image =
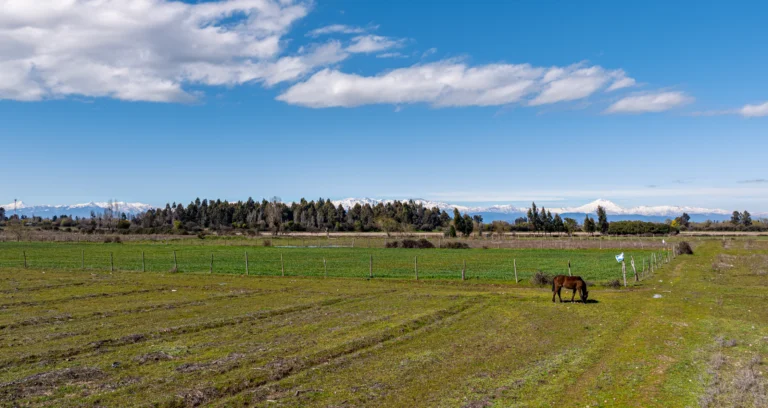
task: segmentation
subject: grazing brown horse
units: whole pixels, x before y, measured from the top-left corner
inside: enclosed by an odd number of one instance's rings
[[[579,290],[580,297],[583,303],[587,302],[588,295],[587,284],[580,276],[571,276],[559,275],[554,277],[552,286],[553,296],[552,301],[555,302],[555,295],[557,295],[562,304],[562,299],[560,295],[563,287],[567,289],[572,289],[573,293],[571,302],[573,302],[575,297],[576,291]]]

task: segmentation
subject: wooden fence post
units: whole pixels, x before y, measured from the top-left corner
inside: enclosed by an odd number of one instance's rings
[[[213,268],[214,256],[212,252],[211,254],[210,265],[209,274],[212,274],[213,272]]]
[[[245,251],[245,264],[246,274],[248,277],[249,273],[249,270],[248,255],[247,251]]]
[[[635,263],[633,257],[631,257],[631,264],[634,274],[635,278],[635,282],[638,282],[639,280],[638,274],[636,270]]]
[[[371,279],[373,278],[372,269],[373,263],[372,259],[372,255],[371,253],[369,260],[369,279]]]
[[[415,279],[418,280],[418,275],[417,260],[417,256],[415,256],[414,259],[414,263]]]
[[[176,252],[174,249],[173,253],[174,257],[174,271],[177,272],[178,272],[178,268]]]
[[[284,264],[283,255],[281,252],[281,276],[285,276]]]
[[[110,271],[113,272],[114,270],[113,254],[114,253],[110,252]]]
[[[518,278],[516,264],[516,259],[513,259],[514,272],[515,278],[515,282],[518,283],[519,283]]]
[[[327,278],[327,263],[325,258],[323,258],[324,272],[324,277]]]
[[[81,250],[81,270],[84,270],[84,250]]]
[[[26,251],[23,251],[24,265],[25,270],[27,267],[27,262]]]
[[[461,276],[462,281],[466,280],[465,279],[466,265],[466,260],[463,261],[463,266]]]
[[[568,264],[568,275],[571,276],[572,276],[571,271],[571,263],[569,259]]]
[[[627,287],[626,274],[626,270],[624,261],[622,261],[622,271],[624,283],[624,286]]]
[[[144,272],[146,271],[145,264],[145,256],[144,251],[141,252],[142,256],[142,272]]]

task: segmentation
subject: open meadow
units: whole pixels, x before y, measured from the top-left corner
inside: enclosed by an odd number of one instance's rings
[[[486,407],[591,406],[676,407],[767,406],[768,308],[768,240],[697,240],[693,255],[680,255],[629,288],[590,287],[589,303],[552,303],[551,289],[529,283],[533,270],[564,274],[570,259],[575,273],[592,282],[620,278],[614,250],[504,249],[471,249],[294,248],[160,244],[0,243],[0,406],[289,406]],[[638,262],[653,251],[626,250]],[[245,276],[244,252],[248,251],[250,276]],[[459,281],[464,259],[469,280]],[[513,259],[517,263],[520,283],[514,283]],[[418,257],[419,281],[414,280],[414,257]],[[374,279],[367,279],[372,255]],[[172,274],[174,249],[178,272]],[[281,276],[281,253],[287,276]],[[330,277],[324,278],[323,257]],[[212,253],[214,273],[208,275]]]
[[[647,269],[654,252],[658,258],[664,255],[662,241],[646,243],[644,249],[629,247],[625,249],[556,249],[544,247],[548,242],[541,241],[542,248],[499,249],[492,247],[485,249],[425,249],[383,248],[384,240],[379,240],[371,247],[327,246],[323,247],[297,246],[301,240],[284,240],[275,241],[275,246],[254,245],[254,240],[241,240],[230,242],[226,240],[147,242],[128,242],[120,244],[61,242],[0,242],[0,267],[27,267],[33,269],[61,269],[93,271],[117,271],[246,274],[258,276],[315,276],[373,278],[415,278],[417,271],[419,279],[460,279],[463,268],[467,279],[515,280],[515,268],[519,280],[526,280],[538,270],[552,275],[568,273],[568,263],[572,265],[572,273],[590,281],[603,281],[621,278],[621,269],[614,256],[624,251],[631,274],[630,258],[635,259],[638,273],[642,270],[644,262]]]

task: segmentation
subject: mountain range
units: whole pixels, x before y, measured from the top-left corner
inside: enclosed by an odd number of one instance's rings
[[[48,218],[65,215],[75,217],[90,217],[91,211],[98,215],[103,214],[106,209],[110,208],[110,203],[106,202],[92,202],[80,204],[68,205],[27,205],[21,201],[0,206],[6,210],[6,216],[12,216],[15,212],[20,216],[28,216],[26,217],[38,216]],[[117,213],[126,213],[127,216],[140,214],[154,207],[148,204],[138,203],[112,202],[112,208],[117,208]]]
[[[692,221],[698,222],[707,220],[722,221],[730,219],[732,211],[727,210],[685,206],[640,206],[624,208],[608,200],[599,199],[583,205],[574,207],[546,208],[550,212],[559,214],[564,217],[576,218],[580,223],[587,214],[595,215],[598,206],[604,207],[610,221],[627,220],[634,220],[662,222],[669,218],[673,218],[686,213],[690,216]],[[465,206],[420,199],[412,200],[429,208],[437,207],[442,210],[451,211],[456,208],[463,213],[483,216],[484,221],[488,222],[496,220],[512,221],[519,217],[525,216],[528,211],[528,207],[517,207],[509,204],[486,206]],[[368,204],[373,205],[395,201],[367,198],[347,198],[347,199],[332,201],[336,205],[340,204],[348,209],[356,204]]]
[[[605,207],[609,220],[636,220],[660,222],[688,213],[692,221],[722,221],[730,219],[731,211],[727,210],[685,206],[648,206],[622,207],[608,200],[599,199],[580,206],[555,208],[546,208],[553,214],[557,213],[564,217],[576,218],[580,223],[588,213],[594,216],[598,206]],[[70,205],[27,205],[20,201],[14,206],[14,202],[0,207],[5,208],[7,216],[14,215],[14,210],[21,216],[40,216],[48,218],[53,216],[69,215],[77,217],[89,217],[91,213],[102,214],[109,206],[109,202],[93,202]],[[474,215],[481,215],[486,222],[497,220],[511,221],[526,215],[528,208],[506,204],[486,206],[468,206],[421,199],[412,200],[429,208],[436,207],[446,211],[452,211],[456,208],[463,213]],[[348,198],[333,201],[334,205],[341,205],[348,209],[357,204],[369,204],[373,206],[395,201],[370,198]],[[150,204],[117,202],[118,213],[125,213],[130,216],[155,208]]]

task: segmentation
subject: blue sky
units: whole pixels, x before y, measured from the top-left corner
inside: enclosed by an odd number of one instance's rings
[[[48,0],[50,7],[36,7],[23,0],[0,0],[5,16],[0,19],[0,70],[7,73],[0,81],[0,162],[6,176],[0,190],[0,204],[18,198],[29,204],[67,204],[111,199],[154,204],[205,197],[231,200],[279,196],[286,200],[323,197],[425,198],[457,203],[527,203],[533,200],[552,206],[578,205],[599,197],[624,205],[680,205],[768,211],[768,174],[765,158],[768,128],[768,83],[765,78],[768,5],[763,2],[590,2],[284,1],[251,0],[178,3],[158,0],[106,1],[96,9],[86,1],[67,2]]]

